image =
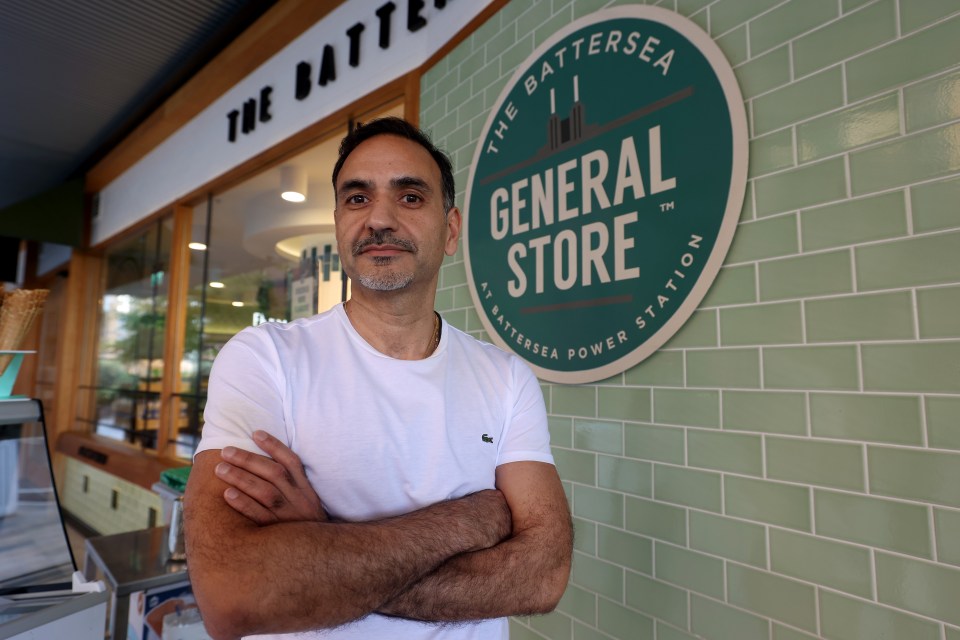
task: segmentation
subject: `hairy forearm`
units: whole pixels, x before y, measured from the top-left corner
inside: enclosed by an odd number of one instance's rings
[[[383,614],[424,621],[452,622],[508,616],[544,613],[553,609],[564,591],[569,573],[570,542],[562,537],[547,549],[536,536],[520,534],[491,548],[454,557],[395,597],[379,610]]]
[[[229,638],[253,633],[294,631],[335,626],[366,616],[455,555],[490,547],[510,532],[509,510],[498,492],[488,491],[431,506],[410,514],[376,522],[354,523],[295,522],[259,527],[229,512],[218,512],[226,522],[206,522],[217,535],[196,525],[187,529],[189,567],[197,598],[208,624],[218,637]],[[193,500],[194,521],[197,525],[204,520],[197,512],[204,508],[204,499]]]

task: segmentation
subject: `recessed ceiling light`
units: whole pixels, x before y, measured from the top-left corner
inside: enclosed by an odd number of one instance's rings
[[[224,288],[224,283],[217,281],[213,281],[209,283],[209,286],[213,288]]]
[[[199,242],[191,242],[188,244],[188,248],[199,251],[203,251],[207,249],[207,245],[203,243]]]
[[[230,304],[235,307],[243,307],[244,305],[245,304],[241,301],[234,301]]]

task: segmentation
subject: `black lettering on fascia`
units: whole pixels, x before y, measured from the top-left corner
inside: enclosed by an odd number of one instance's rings
[[[391,29],[390,20],[392,13],[396,10],[396,5],[392,2],[387,2],[374,12],[379,19],[379,48],[386,49],[390,47]]]
[[[227,113],[228,123],[228,141],[232,143],[236,141],[237,135],[237,122],[240,114],[239,110],[235,109]]]
[[[364,24],[359,22],[346,31],[346,33],[349,39],[349,65],[352,67],[357,67],[360,63],[360,37],[365,28]]]
[[[310,64],[302,60],[296,67],[295,96],[297,100],[302,100],[309,96],[312,86],[310,79],[312,69]]]
[[[424,0],[408,0],[407,23],[408,32],[415,32],[427,25],[427,20],[419,13],[424,9],[425,5]]]
[[[434,7],[438,9],[443,9],[445,8],[447,4],[447,0],[434,0]]]
[[[271,105],[272,107],[271,97],[273,89],[270,85],[265,87],[260,90],[259,115],[259,122],[269,122],[272,118],[272,114],[270,111]]]
[[[324,46],[319,74],[318,85],[325,86],[336,79],[336,70],[334,50],[330,44]]]
[[[256,127],[257,104],[255,99],[251,98],[243,103],[242,112],[241,131],[245,134],[252,132]]]

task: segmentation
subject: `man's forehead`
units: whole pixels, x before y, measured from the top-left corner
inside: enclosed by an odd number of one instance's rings
[[[428,184],[436,182],[439,187],[440,175],[440,168],[428,151],[416,142],[402,137],[389,134],[382,134],[364,141],[353,150],[345,160],[337,179],[338,187],[348,180],[352,182],[357,180],[374,183],[385,181],[391,183],[402,178],[417,178]],[[387,175],[380,175],[386,170]]]

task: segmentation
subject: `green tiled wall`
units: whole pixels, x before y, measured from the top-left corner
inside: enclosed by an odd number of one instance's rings
[[[596,385],[568,386],[543,383],[556,462],[573,508],[576,533],[574,569],[568,591],[554,614],[510,621],[514,640],[811,640],[960,640],[960,47],[960,4],[953,0],[661,0],[654,3],[687,16],[711,34],[733,65],[748,108],[751,158],[746,200],[729,257],[698,311],[660,351],[632,369]],[[453,157],[461,204],[474,148],[493,102],[518,64],[556,29],[600,8],[630,3],[624,0],[512,0],[428,71],[421,81],[421,123]],[[481,338],[486,338],[469,298],[461,253],[443,266],[437,306],[451,322]]]

